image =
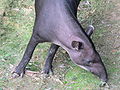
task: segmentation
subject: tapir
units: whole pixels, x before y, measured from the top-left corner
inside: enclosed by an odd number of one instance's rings
[[[97,52],[93,43],[90,37],[93,31],[93,27],[91,26],[89,26],[88,30],[85,32],[84,28],[82,27],[77,18],[77,9],[80,2],[80,0],[35,0],[35,12],[36,14],[35,21],[31,38],[28,44],[25,52],[22,59],[18,65],[15,69],[13,73],[13,77],[18,77],[25,74],[25,70],[26,66],[29,62],[31,58],[35,48],[39,43],[48,42],[52,43],[51,44],[50,49],[49,48],[47,59],[46,59],[43,71],[44,74],[48,74],[53,71],[52,68],[52,64],[55,54],[59,47],[62,47],[69,55],[71,59],[75,64],[84,69],[98,76],[102,81],[107,82],[108,78],[107,72],[105,67],[98,52]]]

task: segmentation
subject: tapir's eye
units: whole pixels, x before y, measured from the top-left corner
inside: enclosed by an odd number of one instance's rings
[[[89,61],[88,64],[91,65],[94,63],[91,61]]]
[[[87,61],[87,65],[91,66],[93,63],[93,61]]]
[[[91,60],[84,60],[84,65],[88,66],[92,66],[93,65],[93,61]]]
[[[82,42],[76,41],[72,41],[72,44],[71,44],[74,49],[76,50],[80,50],[84,48],[84,46]]]

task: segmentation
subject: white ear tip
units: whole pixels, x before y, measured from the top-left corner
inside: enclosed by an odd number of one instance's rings
[[[93,25],[89,25],[89,27],[93,29],[94,31],[95,29]]]

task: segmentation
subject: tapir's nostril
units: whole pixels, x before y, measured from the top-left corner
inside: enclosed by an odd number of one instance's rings
[[[107,82],[108,80],[108,78],[106,76],[105,78],[101,78],[101,79],[103,82]]]
[[[103,76],[102,74],[100,78],[103,82],[107,82],[108,80],[108,76],[106,72]]]

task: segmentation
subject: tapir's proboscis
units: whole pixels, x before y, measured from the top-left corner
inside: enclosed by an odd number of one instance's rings
[[[96,50],[94,45],[90,37],[94,29],[92,25],[89,26],[86,32],[84,30],[81,25],[78,21],[77,16],[77,10],[80,0],[35,0],[35,8],[36,16],[32,35],[28,45],[21,61],[17,67],[15,69],[13,73],[13,78],[18,77],[25,74],[25,70],[26,66],[29,62],[31,58],[35,48],[39,43],[47,42],[51,42],[52,43],[50,48],[48,52],[48,54],[43,71],[44,74],[48,74],[51,72],[53,72],[52,67],[53,57],[54,59],[55,54],[59,47],[61,47],[65,50],[66,50],[70,57],[73,62],[80,67],[88,71],[89,71],[95,75],[97,75],[102,81],[107,82],[108,78],[106,70],[104,65],[100,57],[100,56]]]

